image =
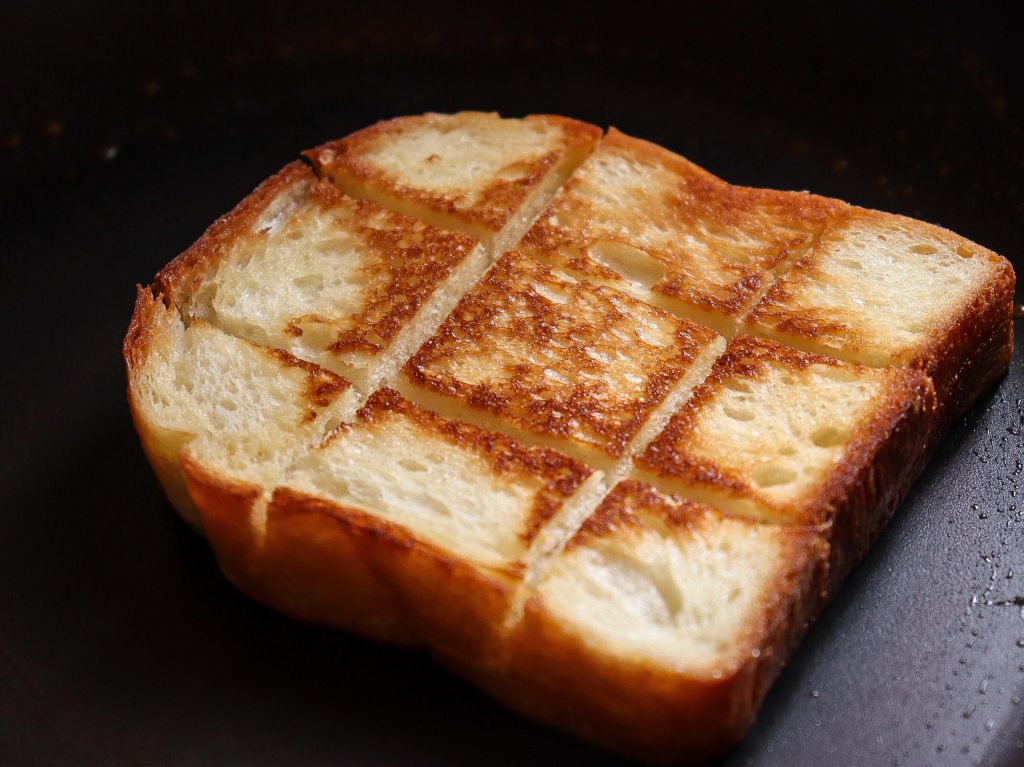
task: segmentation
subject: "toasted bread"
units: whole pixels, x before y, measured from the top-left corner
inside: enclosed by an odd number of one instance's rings
[[[872,368],[795,350],[777,343],[748,336],[735,336],[704,382],[635,463],[635,475],[667,491],[710,504],[730,513],[776,524],[826,526],[832,544],[831,576],[836,587],[874,540],[930,454],[934,437],[935,397],[931,382],[920,370],[900,368]]]
[[[770,526],[728,516],[699,504],[664,495],[634,480],[616,485],[554,563],[528,603],[523,617],[507,641],[507,660],[497,673],[462,669],[491,693],[525,713],[555,723],[596,742],[650,761],[701,763],[721,755],[750,725],[764,696],[803,631],[822,605],[828,545],[815,528]]]
[[[430,114],[382,122],[305,153],[321,174],[355,197],[368,199],[444,228],[467,232],[481,239],[494,254],[499,255],[516,243],[559,186],[594,147],[602,132],[595,126],[558,116],[536,115],[521,120],[503,119],[492,113],[464,112],[454,115]]]
[[[774,275],[809,247],[840,203],[806,194],[734,187],[663,148],[611,129],[598,148],[569,180],[523,240],[522,250],[568,273],[635,293],[639,298],[731,335],[747,312],[772,283]]]
[[[875,366],[911,366],[925,371],[934,382],[944,423],[959,416],[1006,369],[1013,351],[1012,310],[1015,278],[1011,264],[996,254],[949,231],[899,216],[850,208],[830,222],[820,239],[767,293],[745,320],[745,329],[802,349]]]
[[[525,441],[556,447],[613,474],[618,462],[656,433],[697,382],[702,381],[725,341],[705,327],[678,319],[614,289],[561,278],[528,257],[512,252],[506,254],[477,286],[465,296],[445,322],[403,368],[400,386],[407,396],[448,415],[509,431]]]
[[[294,358],[282,351],[260,347],[229,335],[200,320],[186,327],[177,311],[140,286],[133,317],[123,346],[129,380],[128,399],[145,451],[173,505],[194,526],[198,521],[193,502],[185,487],[180,465],[183,457],[196,461],[231,483],[273,483],[295,452],[319,440],[333,425],[351,417],[357,402],[349,382],[329,372]]]
[[[735,187],[658,146],[564,118],[459,114],[397,118],[312,150],[267,181],[158,275],[153,290],[141,288],[124,347],[131,409],[145,450],[174,507],[207,537],[226,575],[251,597],[289,614],[398,644],[419,645],[517,710],[638,758],[700,763],[721,755],[749,727],[769,686],[813,618],[872,544],[954,419],[1003,374],[1011,350],[1013,273],[1003,258],[937,227],[805,194]]]

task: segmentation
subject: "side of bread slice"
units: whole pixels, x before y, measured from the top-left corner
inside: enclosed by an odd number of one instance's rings
[[[332,425],[351,415],[356,401],[348,381],[295,358],[282,351],[260,347],[228,335],[199,320],[186,328],[177,310],[155,297],[148,289],[138,288],[134,314],[123,346],[128,375],[128,402],[144,448],[172,504],[191,525],[199,522],[182,475],[181,461],[184,454],[233,481],[245,484],[272,482],[287,465],[295,451],[320,438]]]
[[[563,181],[591,151],[602,133],[598,127],[562,117],[535,114],[523,119],[504,119],[493,113],[463,112],[453,115],[431,114],[390,119],[305,153],[321,174],[350,194],[410,214],[442,228],[467,232],[481,239],[496,257],[513,246]]]
[[[704,763],[723,754],[749,727],[765,693],[822,603],[828,546],[814,528],[775,527],[726,516],[705,506],[662,494],[636,481],[619,483],[551,567],[527,605],[524,617],[508,640],[507,661],[496,674],[462,666],[460,670],[513,708],[574,732],[591,741],[650,761]]]
[[[829,225],[822,237],[765,296],[745,321],[745,331],[764,335],[801,349],[870,365],[916,367],[926,372],[935,383],[943,425],[960,416],[1004,371],[1012,354],[1012,311],[1015,275],[1007,260],[978,245],[941,228],[899,216],[851,207]]]
[[[374,394],[351,422],[339,426],[323,444],[299,456],[273,490],[263,538],[246,537],[249,492],[192,464],[185,468],[201,519],[223,519],[230,508],[237,534],[210,538],[217,555],[245,567],[235,578],[251,596],[295,616],[394,641],[425,644],[437,654],[485,664],[497,656],[504,621],[524,575],[532,546],[545,526],[580,513],[574,506],[586,501],[601,475],[552,450],[525,448],[512,439],[426,412],[386,388]],[[239,553],[236,541],[251,540],[249,550]]]

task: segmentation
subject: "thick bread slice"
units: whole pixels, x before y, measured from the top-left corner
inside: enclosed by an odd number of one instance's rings
[[[597,743],[652,761],[700,764],[720,755],[748,729],[766,692],[822,603],[828,545],[814,528],[774,527],[726,516],[707,507],[663,494],[637,481],[620,482],[557,559],[527,605],[525,617],[508,640],[508,661],[498,674],[461,669],[497,697],[529,715],[557,724]]]
[[[308,167],[295,162],[213,226],[208,233],[158,275],[158,285],[191,315],[200,317],[234,335],[284,350],[349,378],[364,394],[372,392],[388,379],[447,314],[459,296],[482,275],[490,261],[475,237],[442,230],[373,204],[348,198],[327,182],[316,181]]]
[[[154,297],[150,290],[138,287],[135,311],[123,346],[128,375],[128,398],[134,421],[149,460],[174,507],[192,526],[199,522],[180,469],[183,455],[229,481],[247,485],[273,483],[288,463],[294,451],[319,438],[333,424],[351,415],[356,400],[347,381],[278,350],[262,348],[227,335],[199,320],[186,328],[175,308]]]
[[[876,538],[932,451],[935,399],[930,380],[920,371],[902,368],[876,369],[800,352],[765,339],[737,335],[714,365],[710,376],[636,462],[636,475],[669,492],[675,492],[735,514],[774,523],[805,525],[828,525],[834,559],[832,573],[837,585]]]
[[[512,439],[428,413],[385,388],[372,396],[353,422],[341,425],[322,445],[298,458],[278,486],[267,511],[266,536],[241,558],[233,548],[224,554],[248,565],[239,581],[250,596],[296,616],[395,641],[425,643],[438,654],[481,663],[494,654],[506,613],[524,574],[531,549],[543,527],[578,513],[572,509],[601,475],[552,450],[524,448]],[[199,515],[222,515],[224,507],[246,508],[246,496],[195,474]],[[244,511],[234,515],[240,527],[248,523]],[[211,541],[221,556],[218,540]]]
[[[518,710],[639,758],[703,763],[722,754],[749,726],[768,687],[807,626],[877,536],[952,420],[1003,373],[1011,356],[1013,272],[1005,260],[943,229],[805,194],[734,187],[658,146],[564,118],[536,116],[519,120],[469,113],[398,118],[312,150],[259,187],[158,275],[154,294],[141,288],[124,347],[131,409],[147,454],[176,509],[207,536],[226,575],[252,598],[297,617],[428,650]]]
[[[1008,261],[990,251],[951,232],[912,219],[850,207],[844,215],[837,217],[810,251],[769,291],[746,320],[746,331],[771,337],[801,349],[871,365],[911,366],[925,370],[934,382],[944,423],[958,416],[1003,373],[1012,355],[1014,272]]]
[[[839,203],[811,195],[731,186],[681,157],[658,146],[627,136],[613,128],[558,194],[525,237],[521,249],[562,270],[629,291],[647,301],[731,335],[746,312],[771,284],[775,273],[808,247]]]
[[[535,115],[520,119],[503,119],[494,113],[464,112],[452,115],[428,114],[387,120],[306,153],[321,174],[350,194],[423,219],[439,227],[467,232],[481,239],[496,257],[518,240],[561,183],[591,151],[602,133],[596,126],[557,116]]]
[[[677,318],[614,289],[556,276],[551,270],[514,251],[506,254],[459,304],[438,331],[403,368],[400,386],[407,396],[437,411],[513,434],[527,442],[556,447],[613,475],[621,461],[655,434],[692,389],[706,375],[715,356],[724,348],[724,340],[710,329]]]

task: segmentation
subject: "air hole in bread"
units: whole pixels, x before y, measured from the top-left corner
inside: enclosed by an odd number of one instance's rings
[[[292,284],[296,287],[304,290],[321,291],[324,289],[324,278],[322,274],[306,274],[293,279]]]
[[[554,290],[542,283],[537,283],[532,287],[536,293],[542,297],[553,303],[561,305],[568,303],[568,297],[564,294]]]
[[[586,253],[591,259],[622,276],[626,280],[646,288],[650,287],[660,282],[665,276],[664,270],[660,263],[643,250],[624,243],[608,241],[601,241],[589,247]]]
[[[732,391],[744,393],[751,393],[752,389],[750,385],[744,382],[734,379],[728,379],[724,381],[724,387]]]
[[[927,255],[933,254],[937,252],[937,250],[933,245],[924,243],[916,244],[910,247],[911,251],[918,254]]]
[[[629,553],[617,549],[602,552],[602,563],[616,590],[650,621],[655,624],[666,625],[674,623],[683,606],[681,593],[667,568],[653,562],[645,561]]]
[[[855,381],[857,377],[855,372],[847,368],[821,364],[816,364],[811,366],[810,370],[817,374],[829,379],[842,382],[851,382]]]
[[[728,406],[724,407],[724,412],[726,416],[734,420],[741,421],[750,421],[754,419],[755,415],[753,411],[743,408],[739,408]]]
[[[327,347],[334,341],[334,333],[326,321],[319,318],[306,318],[294,324],[301,332],[303,344],[309,348],[315,349]]]
[[[718,255],[722,256],[727,261],[741,265],[748,265],[751,261],[751,256],[749,251],[739,246],[720,243],[717,248]]]
[[[971,258],[974,254],[971,250],[964,246],[960,245],[956,247],[956,253],[961,257],[967,259]]]
[[[414,459],[404,458],[406,459],[400,459],[398,463],[403,468],[409,471],[417,473],[427,471],[427,466],[420,462]]]
[[[791,445],[784,445],[779,448],[780,455],[786,456],[790,456],[795,455],[797,451],[796,448]]]
[[[811,442],[817,446],[823,448],[832,447],[840,444],[845,441],[847,435],[844,431],[834,426],[823,426],[815,430],[810,436]]]
[[[797,478],[797,473],[791,468],[775,463],[767,463],[756,468],[753,473],[753,480],[761,487],[769,487],[786,484],[790,483]]]

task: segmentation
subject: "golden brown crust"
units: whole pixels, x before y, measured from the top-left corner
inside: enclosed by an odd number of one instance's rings
[[[158,317],[166,308],[154,295],[150,289],[136,283],[136,300],[129,326],[122,344],[122,352],[130,385],[133,379],[148,357],[151,345],[152,333]]]
[[[287,189],[303,184],[311,184],[315,179],[308,165],[298,160],[290,163],[265,181],[232,210],[215,221],[196,242],[174,259],[157,274],[155,284],[156,290],[171,299],[175,304],[182,306],[195,291],[212,266],[225,257],[238,239],[252,232],[255,224],[273,202]]]
[[[821,606],[828,547],[816,529],[780,528],[777,534],[784,539],[783,564],[769,593],[738,641],[747,650],[736,664],[703,677],[638,658],[626,658],[578,633],[550,612],[539,595],[528,601],[525,617],[508,638],[504,664],[494,672],[470,663],[454,667],[506,703],[528,715],[563,727],[593,742],[645,760],[668,763],[704,764],[720,756],[747,731],[767,690]],[[636,515],[656,515],[684,535],[693,534],[722,516],[708,508],[663,496],[637,482],[620,483],[598,513],[603,518],[581,532],[577,546],[643,523]]]
[[[414,386],[492,415],[528,433],[586,444],[614,457],[621,457],[647,418],[717,335],[709,329],[675,318],[620,292],[585,282],[570,283],[556,277],[547,268],[516,252],[507,253],[460,303],[435,335],[409,360],[402,373]],[[656,322],[669,337],[669,343],[645,340],[645,325]],[[486,374],[457,372],[474,367],[485,368]],[[630,366],[620,381],[616,377],[624,366]]]
[[[566,184],[524,239],[522,249],[567,271],[616,286],[627,278],[602,263],[591,249],[612,243],[638,249],[657,264],[650,289],[657,295],[736,320],[773,278],[771,273],[807,247],[829,218],[844,207],[840,202],[807,194],[741,187],[724,182],[685,159],[658,146],[625,135],[612,128],[592,156]],[[618,181],[601,175],[601,164],[617,162],[644,165],[652,177],[644,186],[616,188]],[[610,211],[603,196],[622,194],[627,200]]]
[[[384,121],[304,153],[312,162],[318,173],[351,191],[355,188],[371,188],[389,197],[436,212],[455,220],[466,222],[471,230],[477,227],[496,232],[503,228],[528,195],[561,160],[565,155],[586,151],[596,143],[601,133],[598,127],[563,117],[537,115],[525,117],[522,122],[543,124],[557,129],[561,135],[546,151],[514,160],[499,170],[492,181],[480,189],[435,191],[404,183],[398,177],[375,164],[367,155],[408,132],[434,125],[446,130],[457,126],[458,122],[497,116],[468,112],[455,115],[428,114],[402,117]],[[436,154],[420,158],[428,164]]]
[[[525,479],[542,482],[542,488],[536,495],[526,527],[520,535],[527,544],[534,539],[540,529],[594,471],[590,468],[552,449],[526,447],[510,437],[459,421],[446,419],[407,400],[393,390],[381,389],[369,398],[366,404],[357,414],[361,421],[370,424],[377,420],[396,416],[420,425],[423,429],[443,438],[460,448],[471,451],[485,460],[493,473],[508,478],[509,482]],[[343,430],[350,427],[343,425],[338,429]]]
[[[168,312],[174,312],[147,288],[136,284],[136,301],[129,327],[123,342],[122,351],[127,373],[127,398],[132,419],[145,454],[169,501],[182,518],[193,527],[198,529],[200,523],[183,478],[179,461],[179,453],[193,435],[183,432],[160,428],[147,417],[140,399],[139,378],[153,350],[154,343]]]

